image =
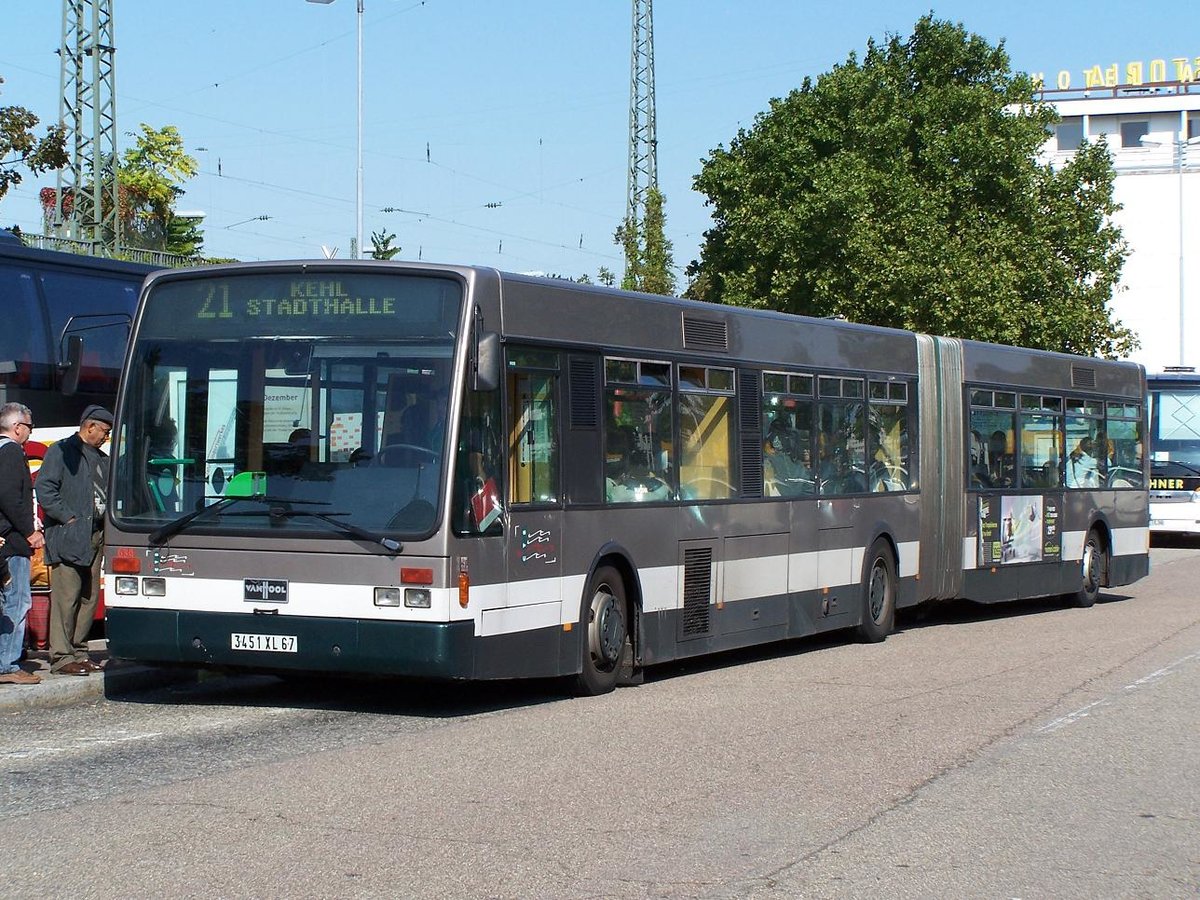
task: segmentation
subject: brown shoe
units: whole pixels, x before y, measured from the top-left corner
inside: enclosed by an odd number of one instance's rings
[[[73,661],[51,671],[54,674],[80,676],[86,676],[91,674],[92,670],[88,665],[82,662]]]
[[[26,672],[21,670],[0,675],[0,683],[32,685],[40,683],[42,679],[38,675]]]
[[[96,661],[89,658],[90,659],[78,661],[82,664],[86,666],[93,672],[102,672],[104,669],[104,664]]]

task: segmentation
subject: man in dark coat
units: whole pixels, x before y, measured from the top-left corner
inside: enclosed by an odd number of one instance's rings
[[[18,664],[23,652],[26,621],[32,602],[30,587],[30,558],[35,550],[43,545],[43,534],[36,529],[31,478],[23,447],[33,428],[32,414],[28,406],[11,401],[0,407],[0,535],[4,542],[0,552],[7,558],[10,579],[2,590],[3,614],[0,618],[0,683],[35,684],[42,680],[39,676],[22,670]]]
[[[94,404],[84,411],[78,432],[48,447],[38,478],[37,491],[46,526],[46,561],[51,571],[51,597],[49,635],[51,671],[58,674],[87,675],[102,668],[88,654],[86,641],[96,612],[100,591],[104,516],[107,500],[108,457],[100,448],[108,438],[114,421],[111,412]]]

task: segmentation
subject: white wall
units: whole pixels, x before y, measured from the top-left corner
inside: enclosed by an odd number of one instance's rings
[[[1195,215],[1200,194],[1200,172],[1190,170],[1182,175],[1169,171],[1151,174],[1145,173],[1119,175],[1115,184],[1115,198],[1124,208],[1114,217],[1131,249],[1111,305],[1114,317],[1136,332],[1143,346],[1130,357],[1153,372],[1172,365],[1192,365],[1200,368],[1200,268],[1196,264],[1194,248],[1200,245],[1200,216]],[[1180,186],[1183,190],[1184,288],[1184,357],[1180,358]]]

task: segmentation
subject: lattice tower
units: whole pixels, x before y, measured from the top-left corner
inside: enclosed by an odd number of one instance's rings
[[[52,229],[59,236],[92,243],[99,253],[115,254],[120,240],[118,210],[113,0],[63,0],[60,94],[60,122],[65,126],[69,163],[59,174],[56,204]]]
[[[632,22],[628,181],[626,221],[636,223],[644,222],[647,192],[652,188],[657,189],[657,150],[654,75],[652,0],[632,0]]]

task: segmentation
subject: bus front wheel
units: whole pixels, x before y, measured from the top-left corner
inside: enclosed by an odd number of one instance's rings
[[[861,641],[872,643],[884,641],[893,629],[896,603],[896,565],[889,544],[882,538],[873,543],[865,560],[863,587],[863,598],[862,621],[856,631]]]
[[[628,635],[625,587],[621,575],[612,567],[604,566],[597,569],[590,580],[581,611],[580,625],[584,632],[581,636],[581,670],[577,679],[577,690],[581,695],[594,696],[612,691],[617,683],[621,657]]]
[[[1077,591],[1067,596],[1072,605],[1082,608],[1092,607],[1098,598],[1107,564],[1107,552],[1103,541],[1096,529],[1090,529],[1085,541],[1081,563],[1081,584]]]

